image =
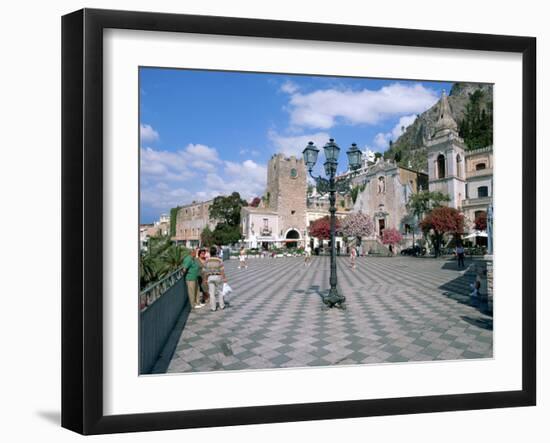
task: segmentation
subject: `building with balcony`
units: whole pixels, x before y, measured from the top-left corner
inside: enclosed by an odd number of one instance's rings
[[[492,203],[493,199],[493,146],[482,148],[465,152],[466,174],[466,197],[462,202],[462,210],[465,216],[470,222],[474,222],[477,217],[483,213],[487,214],[489,207]]]

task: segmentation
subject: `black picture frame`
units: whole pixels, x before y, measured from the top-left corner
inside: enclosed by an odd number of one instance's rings
[[[536,405],[536,241],[533,237],[536,232],[536,38],[525,37],[417,30],[206,16],[84,9],[64,16],[62,20],[62,426],[82,434],[96,434],[313,420]],[[267,405],[263,406],[105,416],[103,410],[103,301],[102,296],[103,274],[103,168],[103,87],[103,31],[108,28],[307,40],[505,52],[522,54],[522,126],[523,197],[522,206],[523,236],[522,291],[522,390],[476,393],[298,404]]]

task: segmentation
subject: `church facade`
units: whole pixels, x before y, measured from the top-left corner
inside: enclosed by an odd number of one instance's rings
[[[360,183],[364,187],[363,191],[359,194],[353,207],[353,211],[366,213],[373,218],[376,236],[381,236],[386,228],[394,228],[404,232],[406,228],[402,222],[407,213],[406,205],[411,195],[421,189],[426,189],[429,177],[424,173],[399,166],[394,161],[379,159],[375,164],[370,166],[366,172],[355,178],[356,183]]]

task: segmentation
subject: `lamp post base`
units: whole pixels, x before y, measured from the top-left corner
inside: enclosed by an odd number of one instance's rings
[[[340,295],[337,290],[336,288],[331,288],[328,294],[329,295],[327,295],[323,297],[323,301],[327,307],[331,308],[337,306],[342,307],[342,305],[345,301],[345,296]]]

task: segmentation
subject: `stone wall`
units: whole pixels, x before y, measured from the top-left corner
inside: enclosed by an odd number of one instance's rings
[[[198,242],[203,229],[207,226],[214,230],[215,222],[210,220],[209,215],[209,210],[212,203],[212,200],[205,202],[195,203],[181,207],[178,211],[176,217],[176,235],[172,239],[179,241],[184,241],[186,244],[190,242]]]
[[[492,256],[487,262],[487,294],[489,309],[491,309],[492,311],[493,305],[493,263]]]

